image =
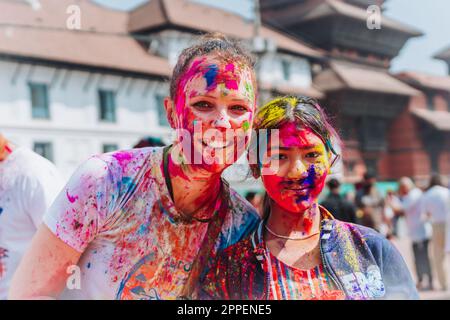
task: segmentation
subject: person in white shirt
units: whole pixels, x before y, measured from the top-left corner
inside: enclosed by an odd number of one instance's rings
[[[446,240],[447,242],[447,251],[450,251],[450,232],[447,223],[448,216],[450,215],[450,190],[443,186],[442,179],[438,174],[433,174],[431,177],[429,186],[424,195],[424,207],[426,214],[431,218],[433,232],[432,239],[432,252],[433,262],[441,288],[442,290],[447,291],[447,280],[445,268],[445,262]]]
[[[426,219],[423,208],[423,192],[418,188],[415,185],[411,179],[407,177],[402,177],[399,181],[399,192],[403,214],[405,218],[409,236],[412,242],[415,263],[417,278],[417,288],[420,290],[432,290],[432,283],[433,283],[428,250],[429,240],[431,236],[431,230]],[[423,286],[423,276],[427,275],[428,286]]]
[[[0,133],[0,300],[6,300],[10,282],[22,256],[30,243],[32,238],[41,222],[44,214],[60,190],[63,186],[63,181],[55,167],[51,162],[28,149],[21,147],[16,147]]]

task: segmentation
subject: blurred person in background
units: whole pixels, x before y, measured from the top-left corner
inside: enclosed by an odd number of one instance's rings
[[[332,178],[326,183],[329,189],[329,193],[321,204],[324,207],[329,211],[332,212],[334,217],[339,220],[346,222],[352,223],[356,223],[356,209],[353,204],[348,201],[342,196],[340,194],[340,182],[336,179]]]
[[[358,208],[362,211],[361,224],[368,227],[372,228],[378,231],[383,231],[384,212],[383,211],[384,207],[384,203],[383,198],[376,187],[376,175],[369,173],[365,173],[363,181],[357,186],[357,191],[355,200]]]
[[[399,181],[399,191],[402,208],[402,212],[405,218],[409,236],[412,242],[417,278],[417,288],[420,290],[432,290],[432,274],[428,250],[429,241],[431,235],[430,228],[428,228],[426,218],[424,212],[423,201],[422,197],[423,193],[413,182],[409,177],[402,177]],[[424,275],[427,275],[428,285],[424,287]]]
[[[55,166],[51,162],[30,150],[25,148],[16,146],[0,133],[0,300],[6,299],[12,277],[23,255],[42,220],[43,216],[56,196],[63,186],[63,181]]]
[[[161,139],[159,138],[149,136],[149,137],[142,138],[137,144],[133,146],[133,148],[137,148],[154,147],[160,147],[165,146],[165,145]]]
[[[384,203],[385,207],[384,208],[384,215],[389,229],[388,234],[389,237],[398,236],[398,223],[402,209],[401,201],[400,200],[393,190],[388,190],[385,199]]]
[[[447,280],[445,268],[445,255],[446,237],[449,242],[448,228],[450,227],[446,224],[447,218],[450,214],[450,190],[444,186],[441,176],[437,174],[433,174],[430,179],[428,188],[423,197],[424,207],[425,212],[432,222],[432,254],[434,267],[442,290],[447,291]]]

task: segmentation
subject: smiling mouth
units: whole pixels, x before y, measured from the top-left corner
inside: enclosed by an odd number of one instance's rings
[[[223,149],[231,146],[234,142],[232,141],[212,141],[206,142],[202,140],[201,142],[204,147],[208,147],[214,149]]]

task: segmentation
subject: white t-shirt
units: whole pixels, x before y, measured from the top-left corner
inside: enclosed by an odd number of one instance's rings
[[[51,162],[28,149],[19,146],[5,160],[0,162],[0,299],[6,299],[12,276],[38,227],[42,223],[42,218],[56,196],[63,186],[63,180]]]
[[[178,297],[190,273],[192,264],[198,253],[206,234],[208,223],[196,222],[189,224],[175,221],[179,215],[169,195],[162,168],[163,148],[145,148],[126,151],[119,151],[92,157],[79,167],[50,209],[43,220],[57,237],[82,254],[78,263],[81,279],[79,289],[75,281],[65,288],[60,298],[65,299],[174,299]],[[222,192],[216,204],[226,201],[219,211],[223,212],[224,218],[219,225],[220,233],[211,246],[213,253],[238,241],[248,234],[258,223],[259,217],[253,207],[244,199],[230,188],[230,192]]]
[[[442,186],[436,185],[431,188],[425,192],[424,197],[424,205],[425,211],[431,215],[431,219],[433,223],[446,223],[447,217],[450,213],[450,190]]]
[[[409,235],[412,241],[415,242],[422,241],[430,238],[430,228],[429,224],[426,220],[424,212],[422,192],[419,188],[414,188],[405,196],[401,198],[402,207],[404,212]]]

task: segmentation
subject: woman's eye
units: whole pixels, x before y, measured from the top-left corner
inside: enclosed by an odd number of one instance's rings
[[[307,153],[305,157],[311,159],[311,158],[314,159],[319,157],[320,155],[320,153],[316,152],[311,152]]]
[[[231,110],[235,112],[244,113],[248,111],[248,110],[245,106],[239,105],[234,105],[230,107]]]
[[[213,105],[211,103],[204,101],[201,101],[194,103],[193,106],[198,109],[203,110],[208,110],[213,108]]]
[[[272,161],[273,160],[286,160],[288,158],[287,155],[283,154],[275,154],[270,157]]]

